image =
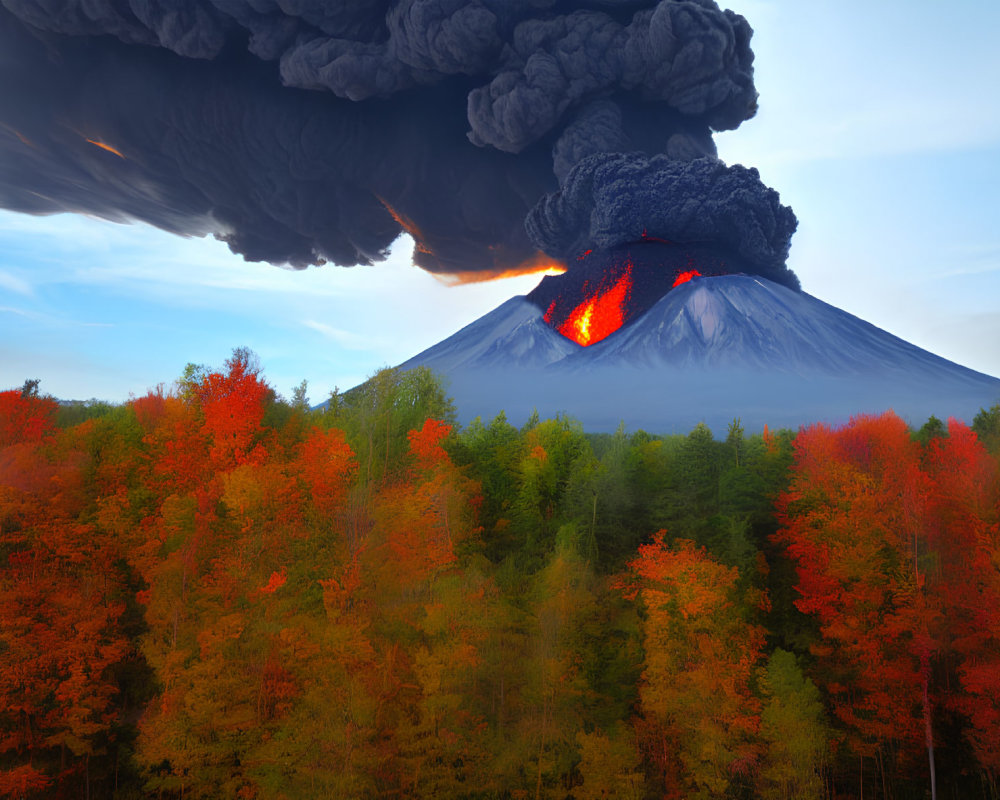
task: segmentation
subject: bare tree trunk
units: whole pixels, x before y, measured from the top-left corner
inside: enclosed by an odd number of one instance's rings
[[[921,655],[922,689],[923,713],[924,717],[925,737],[928,755],[931,789],[931,800],[937,800],[936,791],[936,775],[933,742],[931,712],[928,687],[930,670],[929,661],[929,654],[925,648]]]
[[[505,700],[505,676],[501,671],[500,680],[499,699],[498,722],[498,729],[500,741],[503,741],[504,737],[504,722]]]
[[[542,760],[547,730],[547,699],[543,694],[542,722],[542,726],[540,738],[540,744],[538,756],[538,765],[535,800],[540,800],[542,784]]]
[[[598,495],[596,491],[594,491],[593,498],[593,505],[591,531],[591,547],[588,547],[588,558],[593,557],[596,563],[597,550],[596,539],[596,517],[597,511]]]
[[[390,442],[390,428],[391,414],[387,411],[386,418],[386,431],[385,454],[382,482],[384,483],[389,470]]]

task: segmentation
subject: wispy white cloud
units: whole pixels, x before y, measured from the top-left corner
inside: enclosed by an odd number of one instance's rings
[[[95,328],[111,328],[116,326],[112,323],[83,321],[16,307],[6,306],[0,306],[0,313],[6,313],[32,320],[50,326],[69,326]]]
[[[764,124],[767,116],[762,114],[759,124],[749,123],[737,132],[721,134],[718,138],[720,154],[727,162],[739,162],[765,170],[781,166],[792,166],[817,161],[831,161],[952,152],[995,146],[1000,140],[1000,116],[981,111],[972,119],[957,101],[900,97],[890,97],[881,105],[829,110],[804,105],[797,114],[791,108],[772,124]],[[927,107],[932,102],[937,105],[933,115],[928,116]]]
[[[818,161],[951,152],[995,146],[1000,140],[1000,107],[984,99],[983,82],[1000,73],[1000,58],[993,44],[997,10],[984,7],[975,27],[960,15],[942,15],[938,5],[895,1],[876,5],[858,0],[818,0],[812,3],[784,4],[780,12],[761,0],[730,0],[728,7],[746,15],[754,25],[755,83],[761,93],[760,110],[755,119],[717,138],[723,158],[766,169]]]
[[[914,279],[920,282],[930,282],[961,277],[983,276],[1000,273],[1000,244],[991,243],[960,243],[949,247],[945,254],[948,259],[947,265],[942,269],[930,271]]]
[[[328,324],[314,320],[303,320],[302,325],[321,334],[325,337],[330,339],[346,349],[363,351],[376,349],[380,346],[380,342],[374,342],[370,339],[357,333],[336,328]]]
[[[966,276],[973,276],[1000,273],[1000,257],[989,262],[960,266],[949,269],[933,275],[924,276],[923,280],[928,281]]]
[[[26,310],[18,308],[6,306],[0,306],[0,313],[6,313],[29,318],[35,317],[36,315]]]
[[[4,270],[0,270],[0,290],[5,290],[14,293],[26,296],[30,296],[34,294],[32,285],[27,281],[16,275]]]

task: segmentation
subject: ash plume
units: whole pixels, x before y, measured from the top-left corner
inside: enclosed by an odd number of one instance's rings
[[[581,170],[610,153],[640,153],[652,163],[699,163],[716,155],[711,132],[735,128],[757,111],[749,23],[709,0],[345,0],[306,3],[268,0],[0,0],[0,207],[31,213],[81,212],[120,221],[140,220],[182,235],[215,235],[248,259],[291,264],[370,264],[384,259],[390,244],[404,230],[414,235],[416,264],[437,273],[501,272],[533,259],[540,247],[552,255],[576,237],[555,220],[571,221],[565,194],[582,181]],[[756,221],[777,258],[782,251],[762,220]],[[632,236],[636,214],[621,217]],[[617,239],[602,228],[601,241]]]
[[[560,190],[543,198],[528,215],[526,226],[533,241],[545,252],[568,262],[590,249],[610,250],[626,243],[652,239],[685,244],[713,244],[739,257],[744,265],[759,275],[797,289],[798,281],[785,265],[797,221],[790,207],[781,205],[778,193],[763,185],[756,170],[738,165],[729,167],[717,159],[705,157],[688,160],[634,153],[591,155],[579,162],[567,175]]]

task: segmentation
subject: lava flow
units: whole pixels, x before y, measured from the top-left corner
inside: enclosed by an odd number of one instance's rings
[[[671,287],[674,288],[697,277],[702,277],[702,274],[696,270],[690,270],[682,272],[677,275]]]
[[[588,346],[602,340],[619,329],[624,323],[627,306],[632,290],[632,264],[628,263],[624,272],[609,289],[603,291],[599,288],[573,309],[567,318],[557,329],[561,334],[583,346]],[[554,300],[544,317],[546,323],[551,323],[555,304]]]
[[[601,341],[646,312],[670,291],[694,279],[746,271],[743,262],[731,253],[708,243],[674,243],[647,238],[610,251],[587,250],[565,265],[568,269],[564,274],[545,278],[527,297],[543,312],[543,320],[554,330],[583,346]]]

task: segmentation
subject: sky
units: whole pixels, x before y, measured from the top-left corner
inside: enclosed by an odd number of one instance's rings
[[[947,4],[922,0],[811,0],[807,3],[734,0],[721,4],[746,16],[754,29],[755,83],[760,94],[760,112],[737,130],[715,136],[723,160],[755,167],[800,219],[788,260],[806,292],[928,350],[980,371],[1000,377],[1000,105],[994,99],[1000,80],[1000,5],[990,0],[961,0]],[[0,211],[0,391],[38,377],[42,391],[63,399],[100,399],[119,402],[175,380],[189,362],[218,368],[235,347],[247,346],[259,354],[268,382],[285,397],[305,378],[312,403],[322,402],[333,388],[349,389],[382,367],[396,365],[444,338],[511,297],[531,290],[539,278],[531,276],[451,287],[410,263],[411,241],[398,239],[388,260],[373,267],[321,267],[298,271],[245,261],[213,238],[183,238],[140,224],[118,224],[71,214],[37,217]]]

